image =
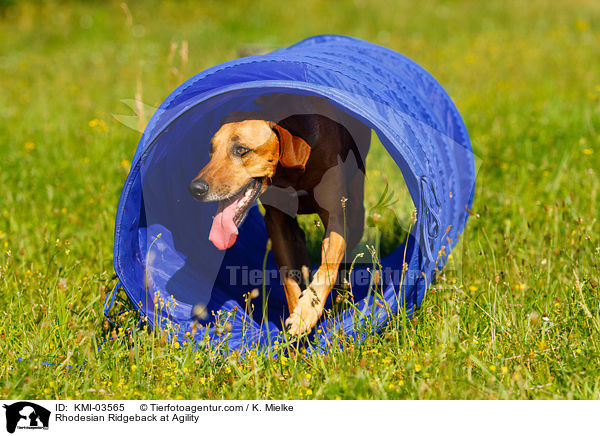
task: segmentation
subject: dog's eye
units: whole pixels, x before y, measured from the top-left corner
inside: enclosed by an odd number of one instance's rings
[[[251,150],[247,148],[242,146],[235,146],[233,152],[235,155],[239,156],[243,156],[249,152]]]

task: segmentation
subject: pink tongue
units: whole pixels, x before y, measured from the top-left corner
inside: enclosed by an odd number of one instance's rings
[[[220,250],[224,250],[230,248],[235,242],[239,231],[234,223],[234,218],[239,200],[235,200],[225,207],[223,207],[223,202],[219,203],[219,205],[217,213],[213,220],[213,222],[209,236],[209,240]]]

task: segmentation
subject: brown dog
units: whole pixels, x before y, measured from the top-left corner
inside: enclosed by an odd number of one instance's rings
[[[265,221],[276,262],[282,274],[290,315],[284,325],[293,336],[311,330],[322,314],[324,305],[336,280],[340,263],[362,237],[364,222],[364,162],[370,139],[370,129],[354,121],[354,130],[359,129],[360,150],[349,131],[341,124],[323,115],[309,114],[292,115],[279,122],[260,118],[255,114],[238,114],[224,123],[211,140],[210,160],[189,185],[189,190],[196,199],[203,201],[220,201],[218,212],[214,218],[209,238],[218,249],[226,249],[235,244],[238,228],[250,207],[260,194],[266,211]],[[321,264],[309,283],[304,283],[300,271],[306,271],[310,263],[304,234],[297,221],[296,214],[307,214],[318,213],[325,229],[322,244]]]

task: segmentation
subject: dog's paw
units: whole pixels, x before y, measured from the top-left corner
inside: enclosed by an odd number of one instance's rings
[[[289,317],[286,320],[284,324],[287,331],[290,335],[295,336],[308,332],[315,326],[322,313],[322,306],[313,294],[307,289],[300,298],[296,307]]]

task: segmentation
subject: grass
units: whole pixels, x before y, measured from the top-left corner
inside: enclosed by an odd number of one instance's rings
[[[249,7],[243,2],[132,2],[124,9],[119,2],[2,2],[0,12],[0,187],[0,311],[0,396],[10,398],[388,398],[461,399],[600,398],[600,242],[598,236],[600,141],[600,4],[596,1],[421,1],[417,7],[411,2],[298,2],[284,7],[270,0]],[[132,113],[120,100],[137,98],[156,107],[181,80],[209,66],[238,56],[240,48],[252,44],[270,48],[286,45],[317,33],[347,33],[389,46],[411,57],[431,72],[450,93],[464,117],[480,162],[473,214],[448,269],[432,287],[414,319],[399,317],[379,334],[325,356],[296,354],[284,360],[250,354],[244,359],[169,345],[163,337],[136,330],[127,338],[110,341],[98,351],[97,342],[113,334],[101,316],[105,286],[112,274],[112,235],[117,202],[140,133],[116,121],[112,114]],[[188,57],[180,55],[184,40],[188,45]],[[381,157],[382,174],[389,169]],[[396,175],[389,184],[402,185]]]

